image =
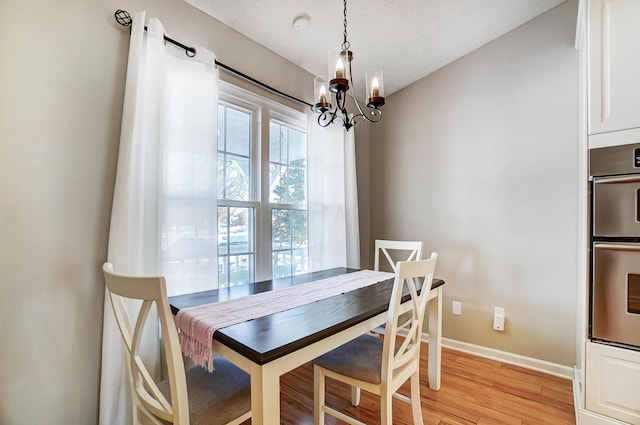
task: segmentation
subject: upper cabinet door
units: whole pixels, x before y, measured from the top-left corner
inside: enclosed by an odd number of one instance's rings
[[[589,135],[640,127],[640,0],[590,0],[588,33],[589,47]]]

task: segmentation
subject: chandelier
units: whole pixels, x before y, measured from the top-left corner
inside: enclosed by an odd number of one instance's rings
[[[379,108],[383,106],[385,102],[384,96],[383,75],[381,69],[371,69],[365,73],[366,84],[367,112],[364,111],[355,95],[355,89],[352,78],[352,70],[351,65],[353,57],[347,37],[347,0],[344,0],[344,36],[342,46],[329,50],[328,71],[328,76],[317,76],[314,80],[314,98],[316,102],[313,106],[313,110],[318,113],[318,124],[324,128],[333,123],[341,123],[347,131],[356,124],[356,120],[372,122],[378,122],[382,117],[382,112]],[[359,113],[351,115],[345,107],[347,95],[351,97]],[[332,107],[332,100],[335,101],[335,107]]]

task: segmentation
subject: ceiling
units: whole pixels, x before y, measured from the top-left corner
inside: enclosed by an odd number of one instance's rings
[[[347,4],[348,39],[353,56],[352,64],[354,83],[359,92],[364,90],[364,72],[371,68],[382,68],[384,72],[384,87],[386,97],[558,5],[566,0],[352,0]],[[265,47],[315,75],[328,75],[328,49],[340,46],[343,40],[343,1],[337,0],[184,0],[192,5]],[[301,29],[294,28],[293,21],[298,15],[308,18],[308,25]]]

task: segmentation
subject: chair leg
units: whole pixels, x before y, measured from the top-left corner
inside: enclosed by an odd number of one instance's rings
[[[351,389],[351,404],[354,406],[358,406],[360,402],[361,390],[360,388],[356,386],[352,386]]]
[[[380,409],[381,415],[381,425],[393,425],[392,415],[392,411],[393,393],[389,392],[388,388],[382,388],[380,396],[381,410]]]
[[[414,424],[418,425],[423,425],[423,419],[421,405],[420,391],[419,370],[415,370],[417,371],[411,376],[411,404],[413,416]]]
[[[325,404],[325,379],[324,375],[321,370],[317,365],[314,365],[314,425],[324,425],[324,415],[323,408]]]

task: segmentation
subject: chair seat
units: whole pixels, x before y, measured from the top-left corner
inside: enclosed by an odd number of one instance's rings
[[[250,376],[225,358],[217,357],[214,361],[215,372],[211,373],[197,365],[185,371],[186,376],[190,421],[191,425],[215,425],[228,423],[251,410],[250,395]],[[165,380],[157,385],[165,397],[170,401],[170,393],[169,382]]]
[[[365,334],[313,360],[313,363],[323,368],[340,374],[346,376],[374,384],[380,384],[381,380],[382,356],[384,340],[371,335]]]

